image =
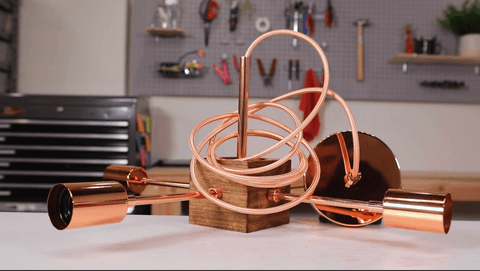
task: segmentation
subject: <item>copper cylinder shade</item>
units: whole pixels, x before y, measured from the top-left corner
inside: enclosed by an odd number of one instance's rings
[[[449,230],[452,218],[452,201],[449,193],[445,194],[414,192],[407,191],[399,189],[391,189],[386,192],[383,202],[383,219],[386,226],[391,227],[431,232],[447,234]]]
[[[49,193],[47,204],[48,213],[51,221],[54,227],[60,230],[107,224],[116,223],[121,222],[126,215],[129,206],[128,201],[128,195],[126,189],[121,183],[113,181],[106,181],[102,182],[66,183],[60,183],[53,186]]]

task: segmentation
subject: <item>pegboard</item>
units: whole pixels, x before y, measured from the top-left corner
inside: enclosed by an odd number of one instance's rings
[[[320,45],[324,44],[331,72],[330,88],[341,95],[344,99],[475,103],[480,102],[480,76],[475,75],[473,66],[441,65],[409,65],[407,73],[402,72],[402,65],[398,63],[388,63],[389,58],[404,51],[405,24],[413,24],[414,37],[430,38],[436,36],[443,46],[442,54],[455,55],[457,50],[457,39],[453,34],[440,28],[436,22],[436,17],[442,17],[446,2],[435,0],[386,0],[332,0],[335,22],[332,27],[327,28],[323,19],[316,19],[313,39]],[[131,95],[156,95],[238,97],[238,73],[234,67],[232,55],[242,56],[251,42],[261,34],[254,27],[257,17],[267,17],[271,23],[271,30],[286,28],[286,21],[284,16],[285,0],[250,0],[252,5],[251,18],[245,12],[239,18],[237,28],[234,32],[229,32],[229,0],[216,0],[220,6],[220,10],[210,27],[209,47],[204,47],[204,28],[199,13],[200,0],[179,0],[183,11],[182,22],[186,34],[185,38],[177,37],[161,38],[157,41],[145,29],[152,24],[155,10],[161,0],[134,0],[131,5],[129,71],[129,91]],[[288,59],[300,59],[300,80],[292,80],[293,89],[302,88],[305,71],[310,68],[314,68],[320,80],[322,71],[322,62],[312,47],[301,39],[296,49],[292,45],[292,36],[275,36],[261,42],[253,51],[250,72],[250,96],[271,98],[288,92]],[[200,49],[204,50],[204,57],[194,57],[204,65],[203,77],[175,79],[162,77],[156,70],[156,65],[163,61],[175,61],[186,52]],[[365,64],[365,81],[356,82],[357,28],[353,23],[359,19],[369,19],[370,25],[364,28]],[[444,80],[464,82],[467,88],[457,90],[428,88],[420,86],[421,81],[440,81]],[[277,58],[277,67],[271,86],[265,86],[258,70],[256,58],[261,58],[267,73],[273,58]],[[233,83],[229,85],[223,84],[220,78],[212,68],[213,63],[219,66],[223,54],[226,54]],[[314,0],[314,14],[323,15],[327,5],[326,0]],[[451,0],[457,7],[461,7],[463,0]],[[238,0],[241,7],[245,0]]]

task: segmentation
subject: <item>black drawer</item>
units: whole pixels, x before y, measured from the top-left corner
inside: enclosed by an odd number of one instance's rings
[[[0,203],[0,210],[12,211],[14,203],[26,206],[30,203],[39,203],[41,207],[46,201],[49,189],[56,183],[67,182],[98,181],[102,179],[103,172],[107,166],[112,164],[129,165],[138,165],[137,143],[135,143],[136,129],[137,98],[133,97],[64,96],[50,95],[1,95],[0,100],[0,108],[2,112],[0,119]],[[24,210],[24,206],[17,209]]]

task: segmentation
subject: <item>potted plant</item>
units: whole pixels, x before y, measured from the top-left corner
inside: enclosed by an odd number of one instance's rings
[[[458,51],[458,55],[465,56],[480,56],[480,5],[477,0],[476,0],[469,6],[468,4],[469,0],[465,0],[460,11],[454,5],[449,5],[444,11],[444,19],[437,18],[437,21],[440,26],[452,32],[459,37]]]

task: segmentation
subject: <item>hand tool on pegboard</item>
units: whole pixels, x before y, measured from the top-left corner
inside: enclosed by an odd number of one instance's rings
[[[292,12],[292,7],[291,2],[290,0],[286,0],[285,3],[284,15],[286,22],[285,30],[286,29],[290,29]]]
[[[300,12],[299,10],[302,4],[301,2],[296,2],[294,3],[293,20],[293,31],[299,32],[299,28],[300,22],[299,23],[300,17]],[[295,36],[292,40],[292,45],[295,49],[298,45],[298,40]]]
[[[308,32],[307,24],[308,14],[308,9],[302,9],[302,24],[301,31],[303,34],[307,34]],[[303,6],[303,3],[302,4]]]
[[[291,91],[292,89],[292,84],[293,68],[293,61],[294,60],[290,59],[288,61],[288,90]]]
[[[237,1],[235,0],[233,0],[230,6],[229,26],[230,33],[231,32],[235,31],[238,23],[239,11],[239,6]]]
[[[229,74],[228,65],[227,56],[228,55],[224,54],[221,60],[221,64],[222,70],[219,69],[214,62],[212,65],[212,66],[215,71],[222,80],[222,82],[226,85],[228,85],[232,83],[232,80]]]
[[[368,19],[359,19],[354,22],[354,26],[357,26],[357,73],[356,78],[358,82],[364,81],[364,27],[369,26],[370,24]]]
[[[300,80],[300,64],[299,59],[295,59],[295,78],[297,81]]]
[[[292,90],[292,87],[293,73],[295,73],[295,79],[297,82],[300,78],[300,74],[299,59],[295,59],[295,64],[293,63],[293,59],[289,59],[288,64],[288,90]]]
[[[308,34],[312,37],[314,36],[315,30],[314,16],[313,15],[314,3],[310,1],[307,12],[307,17],[305,25],[305,29],[307,29],[309,33]]]
[[[210,27],[211,23],[216,17],[218,13],[220,8],[218,4],[215,0],[202,0],[202,1],[199,8],[199,13],[204,23],[205,47],[206,46],[208,46],[209,37],[210,31]]]
[[[325,11],[325,24],[327,28],[330,28],[334,22],[334,13],[333,8],[331,2],[331,0],[328,0],[327,3],[327,7]]]
[[[277,59],[275,58],[273,58],[271,64],[269,72],[269,74],[265,74],[265,71],[261,59],[258,58],[256,59],[259,71],[260,74],[264,82],[265,87],[266,86],[270,86],[271,84],[272,79],[275,73]]]
[[[240,68],[237,56],[235,55],[237,54],[233,54],[233,56],[232,56],[235,69],[239,72],[240,72]]]

